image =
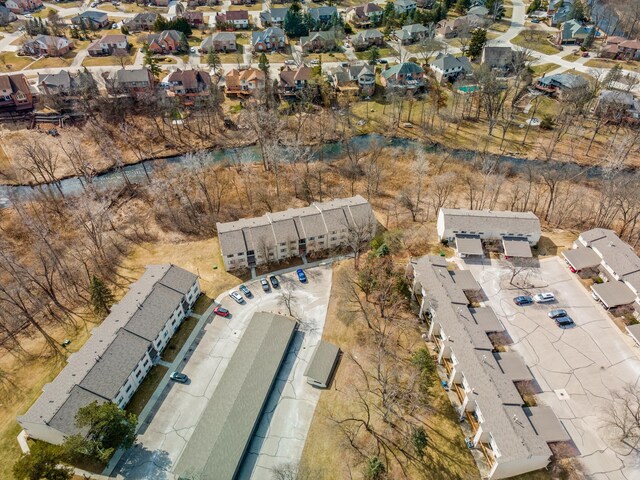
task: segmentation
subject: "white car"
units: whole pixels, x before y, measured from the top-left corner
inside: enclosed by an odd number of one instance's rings
[[[295,65],[295,61],[293,60],[285,60],[284,64],[289,66],[291,65]]]
[[[320,63],[319,59],[312,59],[310,62],[311,65],[319,65]]]
[[[24,17],[27,19],[32,19],[33,17],[33,15],[29,13],[25,13],[27,14],[24,14]]]
[[[544,293],[540,293],[533,296],[533,299],[535,303],[546,303],[555,301],[555,297],[553,293],[549,292],[542,292]]]
[[[242,296],[239,292],[235,291],[233,291],[229,293],[229,296],[234,299],[237,303],[241,304],[245,301],[244,300]]]

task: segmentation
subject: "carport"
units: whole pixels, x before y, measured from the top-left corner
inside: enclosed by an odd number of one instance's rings
[[[456,243],[456,250],[459,255],[464,256],[483,256],[483,249],[481,240],[479,235],[456,235],[455,239]]]
[[[593,268],[601,264],[601,259],[591,248],[585,247],[578,247],[578,248],[563,251],[562,254],[567,263],[577,271],[587,268]]]
[[[523,237],[504,237],[502,238],[504,253],[506,257],[513,257],[530,258],[533,256],[531,250],[529,242],[527,238]]]
[[[492,308],[488,307],[478,307],[480,308],[469,309],[479,327],[483,329],[483,331],[487,333],[496,332],[500,332],[505,330],[502,324],[495,314]]]
[[[523,410],[537,434],[544,439],[547,443],[558,442],[563,442],[571,440],[571,438],[551,408],[546,406],[538,406],[534,407],[524,407]]]
[[[529,369],[521,357],[517,352],[500,352],[498,353],[494,353],[494,356],[504,374],[511,380],[515,382],[520,381],[529,381],[534,379]]]
[[[454,282],[464,291],[476,291],[480,290],[480,286],[475,278],[472,273],[468,270],[451,270],[450,274]]]
[[[628,286],[622,282],[618,281],[611,281],[592,285],[591,289],[607,309],[629,304],[635,300],[636,296]]]
[[[626,330],[636,343],[636,344],[640,346],[640,324],[636,324],[632,325],[627,325],[625,328]]]

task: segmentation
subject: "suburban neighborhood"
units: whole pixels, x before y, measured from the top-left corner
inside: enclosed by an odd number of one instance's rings
[[[640,255],[640,3],[636,0],[375,0],[371,2],[284,0],[0,0],[0,431],[0,479],[331,480],[443,479],[615,480],[640,478]]]

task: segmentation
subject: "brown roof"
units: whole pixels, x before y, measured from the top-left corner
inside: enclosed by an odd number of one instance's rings
[[[240,71],[236,69],[232,69],[226,76],[226,81],[227,87],[234,87],[238,86],[242,80],[247,81],[258,81],[256,82],[264,81],[265,76],[264,72],[254,67],[243,70]]]
[[[0,76],[0,89],[5,90],[10,90],[11,88],[11,83],[8,75],[2,75],[4,76]]]
[[[225,18],[227,20],[225,21],[242,20],[248,20],[249,16],[248,15],[248,11],[244,10],[241,10],[237,11],[228,11],[224,14],[220,14],[220,16]]]
[[[304,65],[294,70],[289,67],[286,67],[281,71],[280,76],[281,80],[288,85],[293,86],[296,81],[308,81],[311,75],[312,71],[310,67]]]
[[[101,43],[120,43],[126,41],[126,35],[120,34],[108,34],[103,37],[98,41]]]
[[[628,40],[624,37],[620,36],[612,36],[607,38],[607,44],[611,44],[616,45],[621,43],[622,42]]]
[[[635,39],[637,40],[626,40],[620,43],[619,45],[624,48],[635,49],[640,49],[640,40]]]
[[[207,85],[211,85],[211,81],[210,76],[207,72],[196,70],[185,70],[177,69],[176,71],[171,73],[168,78],[168,82],[180,82],[187,89],[192,89],[197,87],[199,78],[201,83],[204,83]]]
[[[29,97],[30,91],[26,77],[22,74],[14,74],[12,75],[6,75],[0,76],[0,89],[7,90],[11,90],[14,94],[20,91]]]

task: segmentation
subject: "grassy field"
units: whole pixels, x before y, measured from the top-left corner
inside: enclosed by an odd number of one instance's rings
[[[18,56],[13,52],[2,52],[0,55],[0,72],[13,72],[18,71],[23,69],[35,60],[31,57]]]
[[[379,54],[380,58],[393,57],[397,56],[397,52],[393,49],[388,47],[379,48]],[[370,50],[366,50],[359,52],[355,52],[357,58],[361,60],[368,60],[370,57]]]
[[[75,49],[60,57],[45,57],[41,58],[30,66],[29,69],[48,68],[56,68],[67,67],[72,64],[73,60],[76,56],[78,50]]]
[[[250,5],[231,5],[229,9],[231,11],[239,11],[243,10],[252,11],[261,11],[262,9],[262,4],[258,3]]]
[[[636,72],[640,72],[640,62],[636,61],[618,61],[600,58],[594,58],[587,61],[585,65],[589,67],[600,68],[611,68],[617,64],[621,65],[623,69]]]
[[[44,8],[35,13],[32,14],[34,18],[40,18],[45,19],[52,13],[57,13],[55,12],[57,11],[52,8]]]
[[[559,50],[552,45],[546,38],[548,32],[536,30],[527,30],[519,33],[512,41],[513,44],[551,55],[558,53]]]
[[[100,66],[117,66],[121,64],[120,58],[116,56],[110,55],[112,56],[96,57],[86,57],[82,63],[83,66],[91,67]],[[130,51],[128,56],[124,58],[124,65],[131,65],[134,63],[135,59],[138,49],[133,46]]]
[[[552,63],[546,63],[544,64],[536,65],[531,67],[535,76],[541,76],[560,67],[559,66],[559,65]]]
[[[57,7],[65,9],[68,8],[75,8],[79,7],[83,5],[83,2],[79,1],[69,1],[67,2],[60,2],[56,4]]]
[[[345,54],[341,52],[330,52],[328,53],[317,54],[315,53],[310,53],[308,56],[304,57],[304,61],[307,62],[314,59],[322,60],[324,62],[343,62],[348,60]]]
[[[146,405],[164,376],[168,370],[167,367],[160,365],[154,365],[151,369],[136,392],[131,399],[125,408],[129,412],[138,415],[140,414]]]
[[[218,53],[219,58],[221,63],[226,64],[243,64],[243,49],[242,45],[237,45],[237,51],[228,53]],[[206,64],[207,62],[207,55],[201,55],[200,62]]]

